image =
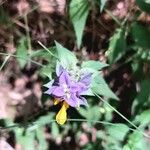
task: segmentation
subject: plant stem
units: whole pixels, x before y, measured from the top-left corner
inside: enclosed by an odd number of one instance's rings
[[[7,55],[5,59],[0,68],[0,72],[2,70],[4,66],[7,62],[10,57],[10,53],[9,55]]]
[[[99,98],[101,98],[99,99],[113,110],[120,116],[125,120],[136,129],[140,132],[141,132],[141,134],[150,139],[150,136],[146,134],[139,129],[139,127],[138,127],[128,119],[123,115],[116,109],[112,106],[106,101],[98,95],[99,94],[93,93]]]
[[[3,53],[0,52],[0,55],[13,57],[18,58],[20,58],[31,62],[41,67],[45,67],[46,66],[42,64],[33,60],[29,58],[26,58],[19,56],[13,54]]]
[[[46,50],[49,54],[57,59],[60,59],[55,55],[45,46],[39,41],[38,40],[38,44]]]
[[[31,41],[29,28],[28,21],[27,14],[25,14],[24,17],[25,26],[26,32],[27,41],[29,54],[31,54],[32,49],[31,45]]]

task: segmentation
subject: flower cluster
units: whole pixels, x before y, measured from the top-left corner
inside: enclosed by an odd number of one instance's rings
[[[47,85],[48,89],[45,93],[49,94],[50,95],[54,98],[54,105],[56,105],[60,102],[62,106],[60,110],[56,116],[56,119],[57,123],[62,124],[63,124],[66,122],[67,118],[67,108],[68,110],[69,106],[74,107],[78,107],[81,105],[88,105],[86,99],[82,96],[87,94],[85,93],[89,90],[91,81],[92,75],[91,73],[82,73],[76,78],[68,71],[61,66],[60,65],[56,71],[56,76],[55,80],[54,80]]]

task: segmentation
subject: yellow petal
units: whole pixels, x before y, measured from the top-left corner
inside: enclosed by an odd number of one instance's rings
[[[69,106],[64,100],[63,105],[65,106],[66,110],[70,107]]]
[[[64,102],[60,110],[56,116],[56,120],[58,124],[62,125],[66,122],[67,118],[67,114],[66,110],[67,110]]]
[[[61,101],[57,98],[55,98],[54,101],[54,105],[56,105]]]

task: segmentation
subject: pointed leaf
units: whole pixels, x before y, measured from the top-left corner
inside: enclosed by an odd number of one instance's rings
[[[77,41],[77,45],[79,49],[80,48],[82,40],[83,32],[86,22],[89,11],[89,2],[86,0],[72,0],[70,4],[70,6],[69,11],[71,20],[73,24],[76,36]]]
[[[73,68],[77,63],[77,59],[75,55],[73,54],[75,53],[73,53],[67,49],[57,42],[55,42],[58,55],[58,58],[61,64],[64,68]]]
[[[118,97],[114,94],[105,81],[100,75],[97,75],[93,80],[91,87],[94,94],[95,93],[103,96],[107,96],[106,97],[118,100]]]

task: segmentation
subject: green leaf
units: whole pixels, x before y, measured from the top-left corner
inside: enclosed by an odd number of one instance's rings
[[[46,142],[46,138],[44,133],[43,128],[38,128],[36,131],[36,135],[38,142],[38,149],[41,150],[47,150],[48,148],[48,143]]]
[[[30,56],[32,58],[40,58],[41,60],[41,58],[48,61],[50,63],[51,63],[55,60],[56,62],[56,58],[54,57],[56,55],[56,47],[49,47],[51,48],[47,48],[54,56],[53,56],[47,51],[45,49],[41,49],[33,51],[31,51]]]
[[[150,41],[149,43],[150,39],[150,31],[147,27],[140,24],[136,22],[137,23],[133,23],[131,29],[132,36],[135,42],[135,44],[141,47],[146,48],[150,48]]]
[[[117,29],[114,35],[111,37],[108,50],[106,53],[106,54],[108,57],[108,59],[111,64],[116,62],[117,61],[125,54],[127,45],[126,46],[126,42],[125,29],[123,28],[119,28],[121,29]]]
[[[21,144],[23,147],[23,149],[28,150],[34,150],[35,149],[34,144],[35,132],[30,132],[26,131],[24,134],[24,129],[22,128],[17,128],[15,131],[16,139],[17,143]]]
[[[22,38],[19,43],[19,46],[17,48],[17,59],[21,68],[24,68],[25,64],[26,66],[28,56],[27,53],[27,46],[26,39],[24,38]]]
[[[102,12],[107,1],[108,0],[100,0],[100,11]]]
[[[132,150],[149,150],[150,145],[146,139],[144,139],[143,135],[141,133],[134,131],[136,132],[134,132],[130,135],[126,145],[123,147],[123,150],[129,150],[127,149]]]
[[[148,13],[150,13],[150,4],[149,0],[136,0],[136,2],[140,8],[142,10]]]
[[[136,116],[135,121],[136,123],[140,123],[140,126],[145,126],[150,125],[150,110],[146,110],[144,111],[139,115]]]
[[[49,124],[53,122],[54,122],[53,116],[54,118],[54,113],[50,112],[52,113],[48,113],[48,114],[43,116],[39,118],[36,122],[39,126],[43,126],[47,124]]]
[[[73,24],[76,36],[77,41],[77,45],[79,49],[80,48],[82,40],[83,32],[86,22],[89,11],[89,1],[87,0],[72,0],[70,4],[70,6],[69,11],[71,20]]]
[[[76,56],[73,54],[75,53],[73,53],[61,45],[57,42],[55,41],[57,52],[58,54],[58,58],[61,64],[64,68],[69,68],[67,69],[74,68],[75,65],[76,67],[77,61],[78,63]]]
[[[86,119],[90,121],[91,120],[98,121],[101,116],[100,109],[98,106],[92,106],[94,107],[89,107],[83,108],[81,107],[78,109],[80,114],[86,118]]]
[[[143,0],[146,2],[144,3],[150,4],[150,0]]]
[[[57,122],[53,122],[51,125],[51,133],[53,137],[53,138],[57,138],[59,135],[59,129],[58,124],[55,123]]]
[[[55,68],[55,64],[54,63],[50,63],[52,64],[49,64],[46,66],[40,69],[39,72],[42,77],[48,77],[51,81],[52,77],[52,74],[55,70],[54,66]]]
[[[107,127],[107,131],[110,136],[117,140],[122,141],[123,141],[125,137],[129,130],[129,127],[127,125],[123,124],[119,123],[121,124],[117,123],[119,124],[114,124],[116,125],[112,126]]]
[[[148,107],[150,104],[150,79],[148,78],[149,79],[144,79],[146,80],[142,81],[141,86],[141,90],[140,92],[134,100],[132,107],[132,111],[135,112],[142,111],[140,110],[144,108],[142,107],[147,108],[148,108]]]
[[[91,60],[90,61],[86,61],[82,63],[82,68],[89,68],[99,71],[97,70],[101,70],[103,68],[108,66],[109,65],[102,62]]]
[[[91,88],[93,92],[94,93],[104,96],[110,98],[118,100],[118,97],[114,94],[105,81],[100,75],[96,75],[98,76],[95,76],[92,82]]]

